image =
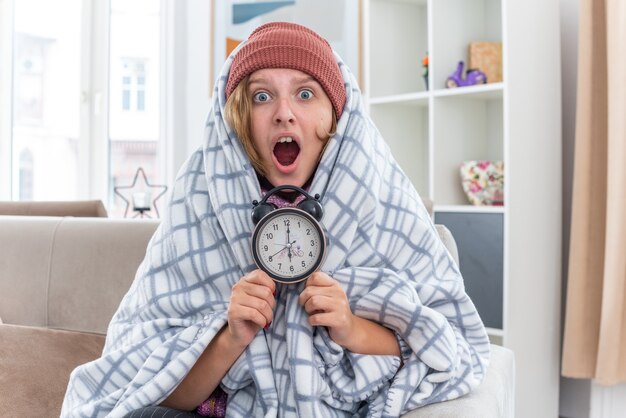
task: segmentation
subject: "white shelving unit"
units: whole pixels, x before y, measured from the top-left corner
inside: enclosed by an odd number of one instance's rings
[[[392,149],[394,155],[421,194],[435,201],[435,218],[462,232],[455,233],[468,292],[475,300],[493,342],[513,349],[517,360],[516,417],[558,417],[558,397],[560,330],[560,207],[561,203],[559,20],[559,6],[537,0],[519,2],[508,0],[363,0],[364,72],[364,94],[372,117]],[[468,63],[468,48],[471,41],[501,42],[503,46],[503,82],[446,90],[445,81],[461,60]],[[470,206],[461,186],[459,166],[465,160],[503,160],[505,169],[505,206],[482,207]],[[429,57],[429,89],[423,79],[422,59],[427,52]],[[464,270],[473,264],[475,268],[467,274]]]

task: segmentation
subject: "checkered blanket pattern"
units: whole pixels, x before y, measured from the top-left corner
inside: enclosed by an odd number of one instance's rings
[[[321,194],[325,212],[322,222],[329,238],[328,254],[321,268],[343,285],[354,313],[377,322],[394,331],[402,351],[402,365],[399,357],[353,354],[334,343],[324,327],[311,328],[297,298],[305,284],[278,285],[274,320],[269,330],[261,330],[220,383],[228,394],[227,417],[299,417],[397,416],[422,405],[455,398],[472,391],[485,376],[489,355],[488,338],[478,313],[465,292],[461,274],[440,239],[414,187],[396,163],[379,132],[364,111],[361,94],[350,71],[338,57],[348,95],[346,107],[314,177],[309,192]],[[148,245],[147,253],[130,288],[110,324],[103,356],[73,371],[62,409],[62,416],[119,417],[142,406],[158,404],[172,392],[227,320],[227,308],[232,285],[255,267],[251,251],[251,201],[262,198],[258,179],[238,139],[223,120],[224,90],[232,55],[216,83],[212,109],[207,120],[204,145],[185,162],[177,177],[162,222]]]

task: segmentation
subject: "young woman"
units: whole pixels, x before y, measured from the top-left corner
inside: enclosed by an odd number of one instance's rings
[[[396,416],[425,404],[459,397],[478,385],[485,374],[490,349],[484,327],[464,288],[461,274],[442,244],[415,189],[392,158],[389,149],[364,111],[356,81],[320,35],[300,25],[281,22],[261,26],[229,57],[216,86],[213,107],[207,121],[205,145],[184,164],[171,195],[168,212],[149,245],[145,259],[111,323],[102,358],[77,368],[71,377],[61,415],[114,416],[176,416],[182,411],[211,416]],[[253,202],[265,199],[275,207],[295,207],[312,198],[294,189],[276,191],[277,186],[297,186],[312,195],[318,194],[327,249],[321,267],[303,280],[292,284],[274,280],[256,265],[251,247]],[[291,253],[293,239],[275,254]]]

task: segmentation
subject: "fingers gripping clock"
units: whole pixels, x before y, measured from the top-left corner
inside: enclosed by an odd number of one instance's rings
[[[319,202],[319,195],[312,197],[301,188],[294,186],[279,186],[269,191],[261,202],[254,202],[252,218],[256,225],[252,238],[252,252],[256,265],[276,281],[286,283],[295,283],[305,279],[319,268],[324,258],[326,250],[326,240],[324,232],[319,222],[323,214],[322,206]],[[283,189],[289,189],[297,191],[307,198],[296,207],[278,208],[266,200],[273,194]]]

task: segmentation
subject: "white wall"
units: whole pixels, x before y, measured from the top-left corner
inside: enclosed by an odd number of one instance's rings
[[[187,7],[186,14],[187,18],[186,27],[187,46],[186,67],[186,84],[185,88],[186,96],[186,143],[188,156],[202,144],[204,126],[210,106],[209,77],[210,48],[211,10],[211,0],[189,0],[185,2]]]
[[[209,64],[211,16],[211,0],[188,0],[184,1],[166,0],[169,16],[166,23],[169,27],[164,54],[175,54],[167,59],[169,76],[164,87],[169,92],[165,95],[171,99],[163,105],[169,109],[163,111],[169,115],[166,135],[172,138],[168,152],[169,171],[173,180],[185,160],[202,144],[205,121],[210,107],[209,87]]]

